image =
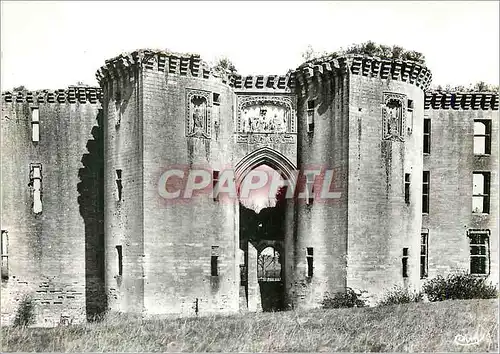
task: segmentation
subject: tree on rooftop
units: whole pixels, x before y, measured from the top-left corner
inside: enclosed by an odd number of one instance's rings
[[[217,59],[217,60],[213,67],[214,71],[220,73],[220,74],[224,73],[229,72],[233,74],[237,72],[237,70],[234,64],[226,57],[224,57]]]

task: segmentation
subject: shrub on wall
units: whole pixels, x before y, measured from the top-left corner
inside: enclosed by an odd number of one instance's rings
[[[414,290],[410,290],[399,286],[395,286],[394,288],[387,292],[379,302],[378,305],[381,306],[391,305],[398,304],[403,304],[415,302],[421,302],[423,299],[423,294],[420,292]]]
[[[460,273],[450,274],[446,277],[438,276],[426,282],[423,286],[423,290],[430,301],[440,301],[452,299],[485,299],[496,298],[498,294],[496,286],[486,282],[486,278],[475,276],[462,272]]]
[[[19,304],[14,320],[14,326],[17,327],[24,326],[28,326],[34,323],[35,316],[34,311],[34,304],[30,296],[25,295]]]
[[[302,58],[307,61],[322,60],[326,58],[335,58],[346,55],[353,54],[364,55],[392,60],[407,60],[416,62],[422,65],[425,65],[425,57],[422,53],[404,48],[396,45],[390,46],[379,44],[372,41],[368,41],[360,44],[353,44],[345,49],[341,49],[337,51],[328,54],[324,52],[317,52],[309,45],[306,51],[302,53]]]
[[[322,307],[325,309],[340,308],[363,307],[367,305],[365,300],[362,297],[363,291],[357,292],[350,288],[346,288],[346,292],[339,292],[332,295],[328,294],[327,293],[325,297],[322,302]]]

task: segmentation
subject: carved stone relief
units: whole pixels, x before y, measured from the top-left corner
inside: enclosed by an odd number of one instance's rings
[[[238,97],[238,106],[236,127],[237,131],[236,142],[239,143],[262,144],[273,143],[295,143],[294,135],[296,132],[296,115],[294,98],[290,96],[280,96],[248,95]]]
[[[404,136],[406,116],[406,95],[394,93],[390,93],[384,92],[384,102],[382,110],[383,120],[383,140],[404,141]]]
[[[186,89],[186,122],[185,124],[187,137],[196,137],[210,139],[211,137],[211,109],[212,105],[211,98],[211,92],[202,90]]]

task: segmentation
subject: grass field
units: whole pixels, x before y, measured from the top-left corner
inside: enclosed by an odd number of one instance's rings
[[[100,323],[95,323],[54,328],[1,328],[2,352],[22,351],[67,352],[134,352],[223,351],[228,352],[339,351],[444,352],[469,351],[474,352],[498,352],[498,299],[490,300],[457,300],[434,303],[417,303],[370,308],[337,309],[238,315],[227,317],[218,316],[183,319],[155,320],[143,320],[126,316],[115,316]]]

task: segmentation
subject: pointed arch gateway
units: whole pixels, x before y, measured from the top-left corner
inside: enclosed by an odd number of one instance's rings
[[[269,147],[262,147],[250,153],[238,162],[235,167],[235,177],[237,185],[240,185],[248,173],[255,168],[264,164],[273,168],[282,174],[293,185],[295,185],[297,174],[297,167],[285,156],[279,152]]]
[[[286,280],[291,274],[287,274],[285,266],[289,261],[287,255],[293,247],[293,239],[295,214],[293,201],[285,202],[279,206],[267,208],[257,213],[245,207],[240,199],[238,217],[240,249],[244,252],[244,264],[240,264],[240,294],[244,294],[244,299],[240,296],[240,303],[246,303],[246,308],[251,311],[278,311],[286,308],[287,298]],[[236,166],[234,172],[236,185],[238,190],[244,180],[251,171],[264,165],[273,169],[280,174],[287,184],[295,187],[298,172],[295,164],[280,152],[268,147],[262,147],[250,153],[240,160]],[[264,249],[281,250],[270,258],[273,262],[273,272],[262,273],[267,269],[260,263],[266,260],[261,256]]]

